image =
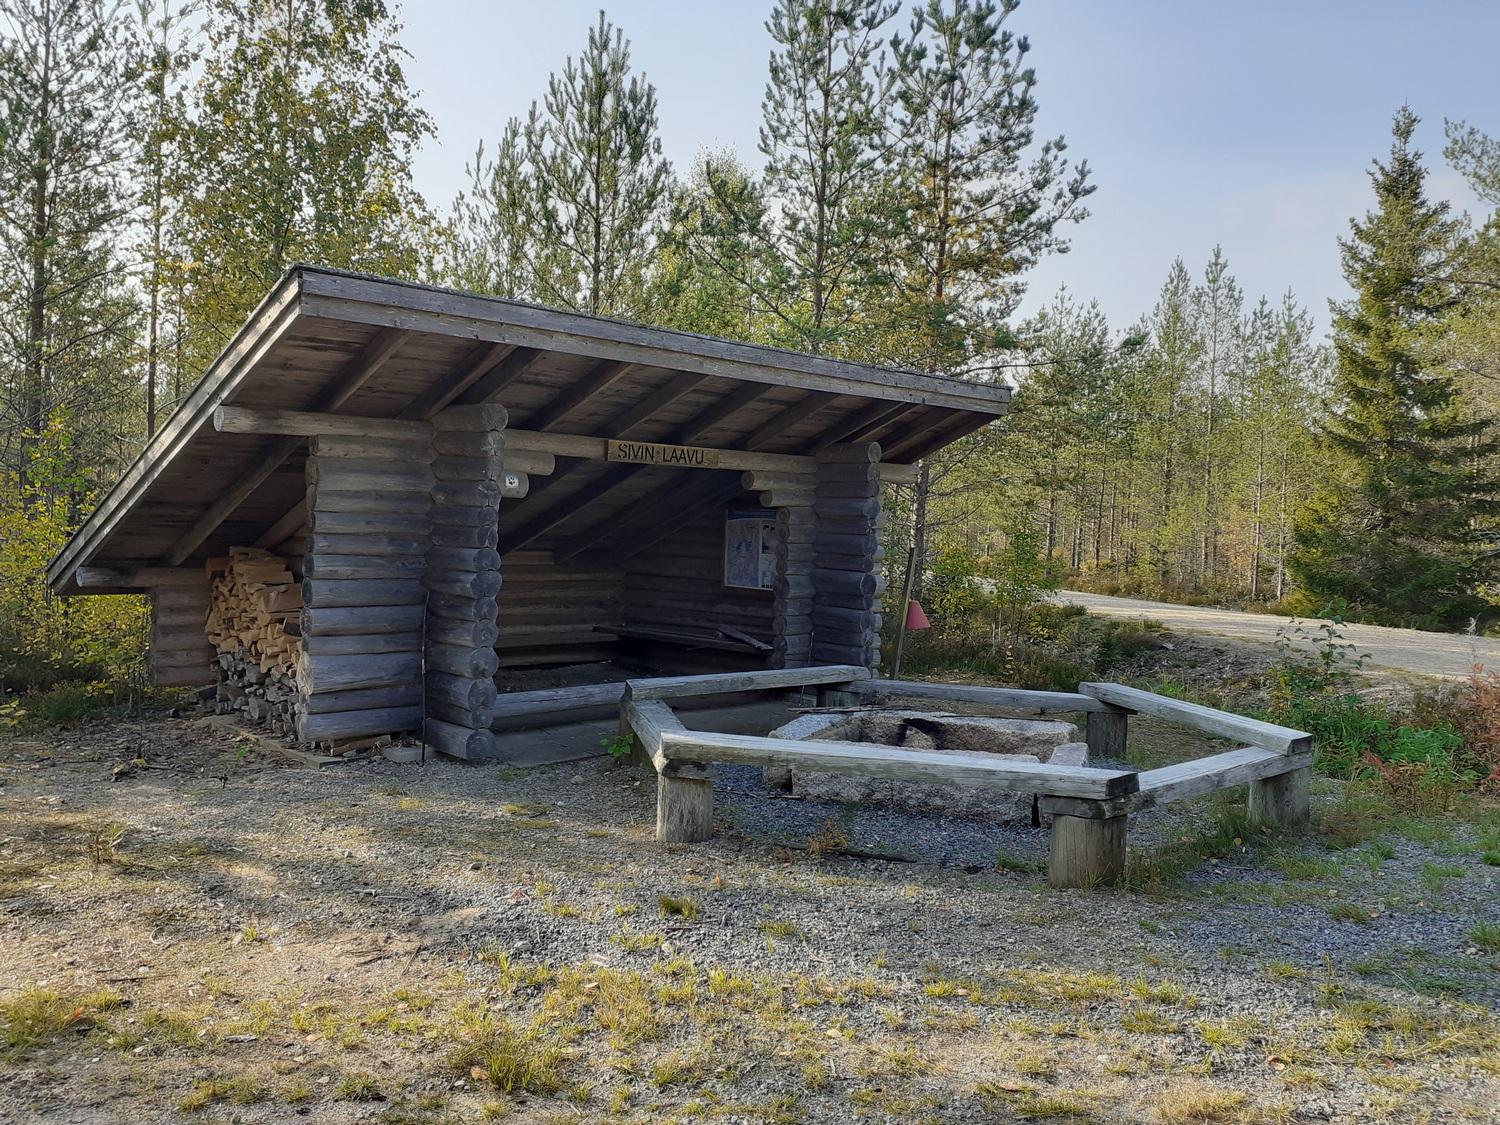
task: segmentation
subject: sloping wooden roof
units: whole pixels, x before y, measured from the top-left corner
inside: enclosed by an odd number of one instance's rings
[[[48,568],[48,581],[61,592],[75,592],[78,566],[129,567],[189,563],[256,540],[305,496],[303,453],[299,448],[239,499],[280,438],[215,431],[212,412],[221,405],[327,411],[379,417],[425,417],[451,402],[497,401],[508,408],[512,427],[595,437],[619,437],[781,453],[807,453],[831,441],[880,441],[886,462],[910,463],[1005,412],[1008,390],[556,310],[520,302],[309,266],[290,269]],[[526,498],[502,505],[501,540],[548,549],[618,516],[649,520],[652,506],[679,507],[659,494],[676,469],[646,469],[625,473],[609,463],[574,461]]]

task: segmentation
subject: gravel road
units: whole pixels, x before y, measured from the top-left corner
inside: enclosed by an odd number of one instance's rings
[[[1500,639],[1357,624],[1345,625],[1345,638],[1367,654],[1367,664],[1393,670],[1449,678],[1466,677],[1477,663],[1492,669],[1500,669]],[[1056,596],[1058,601],[1083,607],[1092,613],[1119,618],[1151,618],[1174,630],[1219,635],[1247,641],[1274,643],[1280,630],[1291,625],[1293,618],[1206,607],[1188,606],[1062,590]]]

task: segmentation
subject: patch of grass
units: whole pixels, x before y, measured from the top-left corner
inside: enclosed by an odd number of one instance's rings
[[[1307,969],[1288,962],[1279,960],[1268,963],[1265,967],[1264,972],[1267,977],[1274,980],[1285,980],[1303,978],[1309,974]]]
[[[700,915],[700,910],[696,902],[687,896],[677,897],[663,895],[659,899],[659,907],[664,915],[689,920],[696,920]]]
[[[208,1079],[197,1082],[191,1090],[179,1100],[178,1105],[184,1111],[193,1112],[204,1109],[216,1103],[226,1101],[242,1105],[256,1104],[266,1099],[267,1091],[261,1083],[247,1076],[240,1076],[229,1079]]]
[[[1331,918],[1336,921],[1367,926],[1371,924],[1372,920],[1368,911],[1351,903],[1339,902],[1329,908],[1328,913]]]
[[[508,816],[526,818],[531,818],[543,816],[550,811],[550,806],[542,804],[527,802],[518,802],[503,804],[500,810]]]
[[[1264,838],[1264,833],[1251,820],[1242,800],[1233,800],[1226,793],[1215,796],[1216,812],[1214,823],[1202,832],[1177,838],[1156,848],[1130,852],[1124,882],[1130,888],[1150,893],[1161,893],[1176,890],[1187,876],[1206,860],[1226,857],[1246,849],[1251,838]]]
[[[762,932],[775,937],[790,938],[803,936],[803,930],[793,922],[781,920],[773,920],[757,923],[757,928]]]
[[[1169,1087],[1155,1096],[1157,1119],[1164,1125],[1217,1125],[1236,1121],[1248,1097],[1239,1091],[1212,1087],[1198,1083],[1182,1083]]]
[[[71,1033],[83,1033],[95,1028],[98,1014],[124,1006],[124,997],[112,990],[101,990],[83,994],[66,994],[49,988],[29,987],[13,998],[0,1003],[0,1031],[3,1035],[4,1056],[9,1062],[24,1059],[36,1048]]]
[[[347,1075],[342,1079],[337,1089],[338,1100],[363,1102],[383,1100],[384,1095],[374,1077],[367,1073],[361,1072]]]
[[[1013,1102],[1011,1107],[1018,1116],[1027,1120],[1056,1120],[1085,1121],[1090,1120],[1092,1116],[1087,1108],[1080,1102],[1070,1097],[1062,1095],[1030,1095]]]
[[[1122,1030],[1137,1034],[1175,1034],[1181,1030],[1180,1024],[1168,1018],[1155,1009],[1149,1008],[1134,1007],[1125,1012],[1121,1020]]]
[[[1421,864],[1420,877],[1424,889],[1433,894],[1441,894],[1445,889],[1449,881],[1462,878],[1465,874],[1465,870],[1461,865],[1428,861]]]
[[[810,856],[818,857],[841,854],[849,843],[849,838],[843,827],[836,820],[829,818],[820,832],[808,838],[807,851]]]
[[[1254,1026],[1253,1020],[1246,1017],[1232,1017],[1224,1020],[1201,1021],[1196,1028],[1206,1045],[1215,1049],[1227,1049],[1240,1048],[1248,1045]]]
[[[450,1055],[450,1063],[455,1069],[472,1078],[486,1082],[508,1094],[520,1091],[538,1095],[555,1093],[563,1087],[561,1069],[567,1054],[554,1039],[535,1026],[523,1025],[482,1012],[466,1010],[459,1014],[454,1034],[460,1043]]]
[[[996,853],[995,862],[996,869],[1019,874],[1030,874],[1039,870],[1040,864],[1035,861],[1021,857],[1013,856],[1007,853],[1002,849],[998,849]]]
[[[1143,978],[1138,978],[1128,983],[1130,993],[1140,999],[1160,1004],[1171,1005],[1179,1005],[1192,1002],[1185,990],[1173,981],[1150,982]]]
[[[1477,947],[1487,953],[1500,953],[1500,923],[1484,922],[1477,924],[1469,930],[1468,936],[1470,941]]]
[[[665,943],[665,935],[659,932],[641,932],[627,929],[610,936],[609,941],[627,952],[641,952],[661,949]]]

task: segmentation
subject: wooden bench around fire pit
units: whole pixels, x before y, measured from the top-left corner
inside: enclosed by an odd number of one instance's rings
[[[1311,736],[1300,731],[1114,684],[1081,684],[1078,694],[871,679],[866,670],[845,665],[628,681],[621,701],[621,730],[658,772],[657,839],[664,842],[697,842],[711,837],[713,792],[709,762],[786,766],[904,781],[960,785],[1039,795],[1042,811],[1053,816],[1048,877],[1053,886],[1092,886],[1114,882],[1124,873],[1127,817],[1131,810],[1248,784],[1250,813],[1258,823],[1293,828],[1307,821]],[[1249,746],[1150,771],[1006,760],[852,742],[799,740],[687,730],[664,700],[691,696],[807,686],[844,698],[893,695],[967,702],[1010,709],[1086,713],[1090,752],[1105,758],[1123,758],[1128,715],[1140,712],[1179,722],[1211,735],[1250,742]]]

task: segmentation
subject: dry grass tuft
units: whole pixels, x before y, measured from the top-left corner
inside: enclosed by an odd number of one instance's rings
[[[1156,1098],[1157,1118],[1163,1125],[1226,1125],[1237,1120],[1247,1099],[1241,1092],[1194,1082],[1174,1085],[1161,1092]]]

